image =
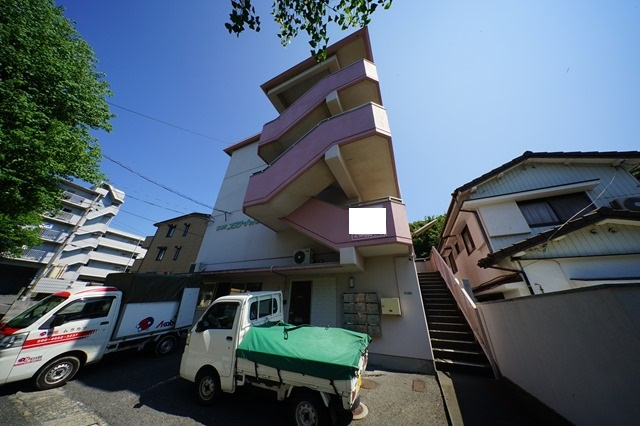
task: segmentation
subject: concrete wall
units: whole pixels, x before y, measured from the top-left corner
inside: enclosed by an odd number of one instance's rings
[[[640,405],[637,400],[640,389],[640,369],[637,362],[640,346],[640,284],[594,287],[503,301],[480,303],[478,307],[501,372],[507,378],[574,423],[582,425],[625,424],[636,424],[640,415]]]

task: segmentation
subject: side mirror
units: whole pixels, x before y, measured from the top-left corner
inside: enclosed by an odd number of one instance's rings
[[[205,324],[204,326],[203,321],[199,321],[196,325],[195,331],[199,333],[204,331],[205,329]]]

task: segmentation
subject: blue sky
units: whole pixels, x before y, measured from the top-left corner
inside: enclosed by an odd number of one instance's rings
[[[527,151],[583,151],[638,150],[640,141],[640,3],[632,1],[406,1],[396,0],[390,10],[376,12],[369,29],[384,102],[390,121],[399,180],[410,221],[446,212],[453,189]],[[257,132],[278,114],[258,86],[309,56],[307,40],[299,37],[284,49],[280,44],[269,11],[270,1],[259,2],[263,25],[261,33],[245,32],[238,39],[223,28],[230,9],[230,1],[195,0],[184,2],[161,0],[112,1],[56,0],[93,48],[113,91],[112,103],[210,137],[205,138],[164,125],[113,106],[113,133],[97,132],[104,153],[144,175],[206,205],[213,206],[229,159],[221,149]],[[111,226],[142,235],[154,234],[153,223],[194,211],[210,213],[209,209],[163,190],[106,159],[101,168],[115,186],[125,191],[128,197]],[[334,29],[330,33],[332,43],[351,33]]]

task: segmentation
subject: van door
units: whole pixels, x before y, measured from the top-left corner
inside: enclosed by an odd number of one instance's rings
[[[218,371],[223,389],[229,389],[229,380],[233,381],[233,367],[235,359],[236,337],[237,325],[239,321],[239,315],[240,303],[235,301],[213,303],[199,321],[189,339],[189,357],[196,361],[198,365],[211,365]]]
[[[24,344],[9,377],[11,379],[33,374],[49,360],[73,350],[79,350],[87,353],[87,362],[99,360],[109,339],[110,330],[116,308],[111,309],[116,296],[104,296],[102,297],[89,297],[72,301],[64,306],[37,329],[31,331]]]

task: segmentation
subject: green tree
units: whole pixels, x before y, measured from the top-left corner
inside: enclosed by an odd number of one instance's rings
[[[310,39],[311,52],[314,57],[320,61],[326,59],[326,49],[329,39],[327,32],[327,25],[332,22],[336,24],[343,30],[350,28],[364,27],[370,22],[371,16],[379,6],[389,10],[393,0],[341,0],[337,1],[325,0],[274,0],[272,8],[272,14],[276,23],[281,27],[278,36],[283,46],[288,45],[292,38],[296,37],[300,31],[306,32]],[[231,0],[232,10],[229,16],[229,21],[225,25],[229,32],[238,35],[248,27],[252,30],[260,31],[260,18],[250,0]]]
[[[95,184],[103,178],[99,169],[101,154],[97,141],[90,133],[91,129],[111,130],[110,120],[112,115],[105,100],[111,93],[102,73],[96,70],[96,57],[90,46],[82,39],[72,23],[64,17],[63,10],[54,6],[53,0],[2,0],[0,7],[0,254],[5,255],[17,255],[24,244],[30,246],[38,243],[40,215],[59,210],[60,190],[57,185],[60,179],[78,178]]]
[[[409,224],[410,230],[412,234],[427,224],[435,220],[436,222],[425,231],[412,237],[415,253],[418,258],[425,258],[430,256],[431,248],[435,246],[436,248],[439,243],[441,231],[445,221],[446,215],[443,214],[438,216],[428,216],[421,220],[413,222]]]

